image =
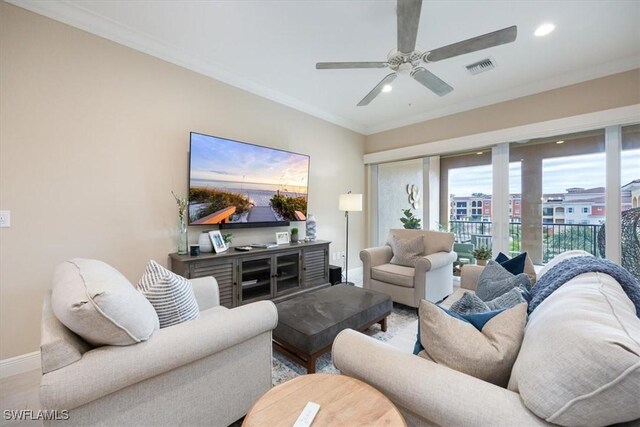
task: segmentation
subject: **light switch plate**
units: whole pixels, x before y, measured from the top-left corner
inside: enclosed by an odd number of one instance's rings
[[[0,228],[6,228],[10,227],[10,211],[0,211]]]

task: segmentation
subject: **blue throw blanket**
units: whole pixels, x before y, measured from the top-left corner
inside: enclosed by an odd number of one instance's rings
[[[637,315],[640,319],[640,284],[636,278],[624,268],[608,260],[589,256],[581,256],[567,259],[559,263],[553,267],[541,277],[531,289],[531,300],[528,307],[529,315],[533,312],[537,306],[556,290],[565,283],[580,274],[591,272],[598,272],[606,274],[614,278],[620,285],[635,306]]]

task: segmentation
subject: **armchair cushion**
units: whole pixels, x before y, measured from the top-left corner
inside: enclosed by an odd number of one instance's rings
[[[415,237],[419,235],[423,236],[423,241],[424,249],[423,254],[428,255],[440,252],[448,252],[452,251],[454,240],[454,234],[452,233],[427,230],[403,229],[391,229],[389,235],[388,242],[390,243],[392,235],[402,239],[407,239]]]
[[[409,267],[415,267],[417,261],[420,257],[423,251],[423,239],[421,235],[410,239],[401,239],[392,234],[391,239],[391,244],[393,256],[390,262],[392,264]]]
[[[199,316],[199,307],[193,292],[192,284],[185,278],[177,275],[163,267],[153,260],[151,260],[138,284],[137,288],[149,301],[153,306],[158,316],[160,324],[160,328],[163,328],[194,319]]]
[[[492,318],[479,330],[473,325],[447,314],[444,310],[433,304],[423,300],[419,308],[420,340],[424,348],[418,355],[422,357],[505,388],[522,342],[527,315],[527,304],[521,304],[498,314]]]
[[[414,280],[415,268],[391,264],[384,264],[371,268],[371,277],[376,280],[396,285],[410,288],[414,287]]]
[[[68,328],[93,345],[129,345],[147,340],[159,326],[158,317],[153,307],[142,294],[138,292],[124,276],[112,267],[101,261],[75,258],[58,266],[54,274],[52,289],[51,304],[56,317]]]

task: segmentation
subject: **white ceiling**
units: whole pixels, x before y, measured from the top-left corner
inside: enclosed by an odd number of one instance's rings
[[[392,92],[380,94],[368,107],[355,106],[390,70],[385,69],[337,70],[315,70],[315,63],[321,61],[385,61],[389,52],[396,47],[396,2],[379,0],[329,1],[324,0],[194,1],[13,0],[9,2],[115,41],[362,133],[368,134],[640,67],[640,1],[425,1],[422,8],[417,46],[425,51],[513,25],[518,25],[518,39],[513,43],[427,65],[428,69],[454,87],[454,91],[440,98],[404,74],[394,81]],[[490,56],[499,64],[495,70],[474,76],[469,75],[464,66]],[[534,29],[543,22],[554,22],[557,30],[542,39],[533,36]]]

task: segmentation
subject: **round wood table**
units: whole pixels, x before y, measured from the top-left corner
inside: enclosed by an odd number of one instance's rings
[[[284,426],[291,427],[309,401],[319,404],[320,408],[311,427],[348,425],[389,426],[406,426],[404,419],[392,402],[376,389],[358,380],[343,375],[321,374],[311,374],[297,377],[273,388],[261,397],[254,405],[244,419],[243,426]]]

